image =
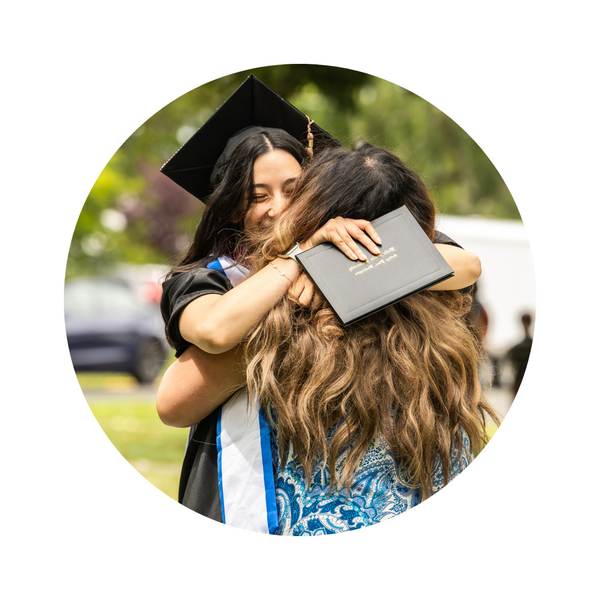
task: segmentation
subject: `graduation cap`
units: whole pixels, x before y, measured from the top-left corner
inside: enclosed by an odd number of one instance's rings
[[[222,155],[228,157],[241,141],[256,131],[253,127],[281,129],[306,145],[309,118],[272,90],[253,75],[250,75],[191,138],[159,169],[176,183],[200,200],[204,200],[213,190],[220,165],[222,172],[226,167],[227,161]],[[312,121],[309,129],[314,136],[313,145],[315,153],[327,146],[340,146],[339,142]]]

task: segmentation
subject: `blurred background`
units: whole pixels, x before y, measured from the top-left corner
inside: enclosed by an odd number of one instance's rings
[[[173,359],[173,351],[166,345],[158,306],[161,280],[169,266],[186,247],[202,215],[203,205],[158,170],[249,75],[251,72],[348,147],[362,139],[393,151],[421,175],[435,198],[440,214],[438,228],[481,258],[484,271],[477,285],[476,300],[471,317],[481,336],[488,355],[488,366],[481,376],[488,393],[503,417],[511,406],[527,364],[535,319],[535,290],[533,264],[525,230],[515,203],[500,175],[478,145],[451,119],[416,94],[378,78],[348,69],[310,65],[280,65],[232,74],[201,86],[176,99],[141,125],[121,146],[101,172],[84,205],[74,231],[66,270],[65,293],[65,319],[67,336],[76,374],[90,407],[110,440],[139,473],[168,495],[176,499],[179,473],[188,431],[166,427],[159,421],[154,407],[155,391],[163,371]]]

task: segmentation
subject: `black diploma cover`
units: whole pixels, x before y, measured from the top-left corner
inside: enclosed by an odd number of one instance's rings
[[[382,241],[380,257],[375,257],[357,241],[367,258],[367,262],[352,261],[329,241],[297,255],[298,261],[344,325],[349,325],[386,307],[453,276],[453,271],[405,206],[371,221]]]

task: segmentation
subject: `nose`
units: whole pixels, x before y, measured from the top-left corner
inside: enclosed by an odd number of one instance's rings
[[[283,210],[286,206],[288,201],[286,196],[280,191],[279,191],[274,194],[268,210],[268,215],[273,218],[278,216]]]

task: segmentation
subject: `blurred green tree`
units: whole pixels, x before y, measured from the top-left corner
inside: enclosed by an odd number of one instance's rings
[[[230,75],[208,83],[191,91],[170,103],[140,126],[115,153],[92,188],[79,217],[71,243],[66,276],[108,272],[119,262],[144,263],[169,263],[185,248],[202,213],[203,205],[159,172],[160,167],[211,115],[251,72],[325,128],[348,147],[360,139],[388,148],[408,162],[423,178],[432,191],[441,212],[452,214],[481,214],[501,218],[520,219],[519,213],[506,186],[490,161],[477,145],[458,125],[436,108],[413,93],[381,79],[352,70],[312,65],[283,65],[259,68]]]

